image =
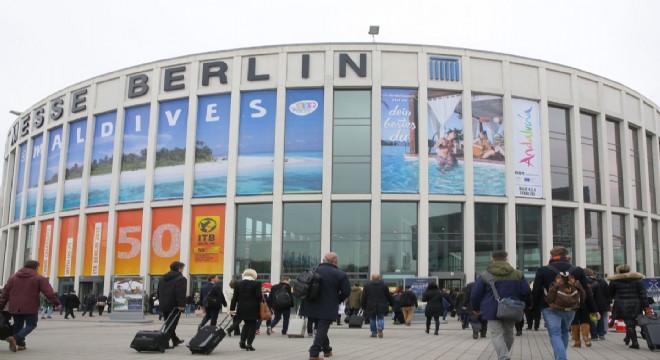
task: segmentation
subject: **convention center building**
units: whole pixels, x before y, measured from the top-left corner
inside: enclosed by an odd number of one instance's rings
[[[373,43],[327,43],[255,47],[189,55],[135,66],[82,81],[38,101],[16,118],[7,136],[4,158],[0,237],[0,286],[29,259],[38,259],[41,273],[60,291],[109,292],[120,277],[142,279],[142,289],[152,291],[173,260],[183,261],[192,291],[198,289],[210,274],[220,274],[225,285],[248,267],[257,270],[260,279],[277,283],[282,276],[293,276],[319,263],[324,252],[335,251],[341,267],[355,283],[379,272],[388,284],[401,284],[405,277],[437,277],[443,287],[460,287],[486,268],[493,250],[507,250],[510,262],[532,279],[537,268],[547,263],[552,246],[567,246],[575,264],[609,275],[622,262],[649,276],[660,276],[658,211],[660,107],[625,85],[582,70],[514,55],[439,46]]]

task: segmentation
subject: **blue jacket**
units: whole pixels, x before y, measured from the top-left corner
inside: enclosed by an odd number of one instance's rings
[[[335,265],[328,263],[321,263],[316,270],[321,277],[319,298],[314,301],[303,301],[301,308],[301,314],[310,318],[319,319],[336,320],[339,303],[345,300],[351,292],[351,287],[348,279],[346,273],[338,269]]]
[[[487,271],[492,274],[495,281],[495,287],[501,299],[504,298],[512,297],[523,301],[531,292],[529,285],[522,272],[513,268],[510,264],[505,261],[494,261],[488,265]],[[485,320],[496,320],[497,306],[497,302],[489,283],[479,275],[472,286],[470,298],[470,303],[473,311],[481,311],[481,317]]]

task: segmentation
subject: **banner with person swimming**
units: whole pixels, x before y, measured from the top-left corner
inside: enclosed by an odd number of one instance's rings
[[[108,205],[110,197],[110,186],[112,178],[113,158],[116,118],[116,112],[112,112],[96,116],[91,158],[88,194],[88,206]]]
[[[143,212],[141,208],[136,210],[118,211],[117,216],[115,251],[115,260],[114,273],[117,275],[134,275],[140,273],[141,245],[142,243],[142,222]]]
[[[196,137],[193,197],[226,196],[227,190],[228,158],[229,127],[230,115],[230,105],[231,96],[227,94],[198,97],[198,103]]]
[[[137,202],[144,201],[147,149],[149,128],[150,108],[149,104],[125,109],[125,116],[120,178],[119,183],[119,192],[118,203]]]
[[[503,114],[503,102],[501,96],[483,95],[473,95],[472,100],[472,134],[468,141],[472,144],[473,156],[473,182],[475,195],[481,195],[502,196],[506,195],[505,156],[505,130]]]
[[[224,259],[225,207],[225,205],[200,205],[192,207],[192,218],[189,274],[219,274],[223,273]]]
[[[69,123],[69,135],[67,149],[64,190],[63,211],[80,208],[83,171],[85,167],[84,160],[87,125],[87,118]]]
[[[23,187],[26,166],[27,152],[27,142],[25,142],[19,146],[16,156],[18,160],[18,170],[17,181],[15,185],[14,208],[14,221],[20,220],[21,216],[23,192],[24,186]]]
[[[42,214],[45,214],[54,212],[58,194],[57,184],[59,179],[59,172],[60,156],[62,148],[63,138],[62,127],[57,127],[48,132],[48,138],[49,138],[47,151],[45,175],[44,180],[42,204]]]
[[[428,162],[429,193],[436,194],[464,194],[463,130],[462,97],[460,93],[437,90],[429,90],[427,103],[428,109],[428,145],[429,149]]]
[[[153,200],[181,198],[183,195],[183,189],[186,147],[188,112],[188,98],[176,100],[160,103],[158,122],[158,129],[156,151],[156,161],[154,175]]]
[[[543,176],[542,171],[543,167],[541,141],[541,132],[539,110],[539,102],[520,99],[512,99],[512,114],[514,126],[514,139],[513,143],[514,151],[515,191],[515,196],[520,197],[543,198]]]
[[[71,217],[65,217],[61,219],[59,242],[58,271],[57,277],[70,277],[75,275],[76,267],[77,242],[78,234],[79,216],[73,216]]]
[[[33,138],[32,145],[31,161],[28,179],[27,201],[26,208],[26,218],[33,218],[36,214],[36,209],[39,187],[39,182],[43,149],[43,135],[39,135]]]
[[[383,88],[381,95],[381,192],[386,193],[417,193],[419,188],[419,167],[417,107],[418,93],[417,89],[393,89]]]
[[[83,276],[103,276],[105,272],[107,242],[108,222],[108,213],[87,214],[86,223],[86,230],[83,266]]]

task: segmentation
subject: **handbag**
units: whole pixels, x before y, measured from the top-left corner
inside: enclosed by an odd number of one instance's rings
[[[260,304],[259,315],[259,319],[262,320],[271,320],[272,318],[272,313],[264,297],[262,295],[262,300]]]
[[[104,301],[98,301],[96,304],[97,307],[104,307],[106,306],[106,302]]]
[[[482,273],[482,278],[487,280],[493,292],[495,299],[497,302],[497,311],[496,315],[497,319],[507,321],[515,321],[517,322],[523,319],[525,306],[524,302],[511,297],[501,299],[494,284],[494,279],[490,273],[486,271],[487,272]]]

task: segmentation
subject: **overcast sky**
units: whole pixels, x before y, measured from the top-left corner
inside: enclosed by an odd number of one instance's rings
[[[380,33],[376,38],[377,42],[441,45],[499,52],[539,59],[577,68],[617,81],[641,93],[656,104],[660,104],[660,30],[657,24],[660,0],[545,0],[452,0],[349,0],[267,0],[213,1],[129,0],[89,1],[16,0],[0,2],[0,148],[3,152],[9,126],[17,119],[8,110],[24,111],[51,94],[76,83],[105,73],[148,62],[196,53],[255,46],[298,43],[339,42],[370,42],[369,25],[380,25]]]

